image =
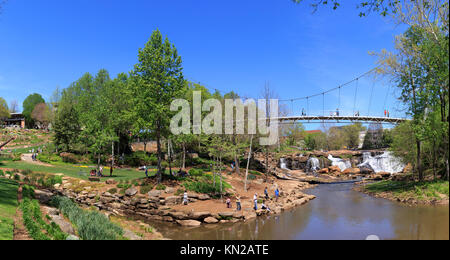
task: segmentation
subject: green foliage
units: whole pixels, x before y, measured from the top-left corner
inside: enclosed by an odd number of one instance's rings
[[[412,198],[416,199],[420,201],[427,201],[437,199],[441,199],[441,195],[449,196],[449,182],[440,180],[438,181],[416,182],[412,181],[408,182],[402,181],[395,181],[387,180],[368,185],[367,185],[365,189],[370,192],[377,193],[381,193],[388,192],[392,193],[395,197],[403,199],[407,199]]]
[[[158,184],[155,188],[157,190],[165,190],[166,188],[166,186],[162,184]]]
[[[38,104],[45,103],[45,101],[40,94],[35,93],[30,95],[24,100],[23,105],[23,116],[24,114],[26,124],[28,128],[32,128],[33,127],[35,123],[31,115],[34,109]]]
[[[194,168],[190,170],[189,171],[189,175],[192,176],[203,176],[204,174],[203,170],[199,169],[194,169]]]
[[[0,178],[0,195],[1,193],[0,200],[0,240],[13,240],[14,222],[14,217],[16,213],[16,209],[18,205],[17,199],[18,183],[12,180]]]
[[[123,233],[123,229],[109,221],[107,217],[99,212],[95,211],[87,211],[80,208],[76,205],[73,201],[66,197],[57,196],[52,199],[52,205],[60,209],[63,214],[74,224],[80,236],[83,240],[113,240],[122,239]]]
[[[117,189],[116,188],[112,188],[107,191],[111,194],[116,194],[117,193]]]
[[[146,152],[140,151],[136,151],[138,152],[133,152],[132,154],[128,155],[125,156],[125,164],[134,167],[146,165],[147,166],[156,166],[158,160],[156,155],[154,154],[147,154]]]
[[[199,176],[193,177],[184,181],[183,184],[186,190],[205,194],[215,194],[220,193],[221,189],[220,188],[220,177],[216,175],[215,178],[215,187],[214,185],[213,176],[211,175],[202,175],[204,176]],[[222,180],[222,191],[227,191],[225,190],[231,188],[231,185],[226,182],[227,181]]]
[[[22,186],[22,196],[25,198],[33,199],[34,197],[34,186],[27,185],[23,185],[25,186]]]
[[[141,186],[140,190],[140,194],[146,194],[153,189],[153,186],[151,184],[148,184]]]

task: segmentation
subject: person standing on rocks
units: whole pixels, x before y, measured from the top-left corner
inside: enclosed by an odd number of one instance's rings
[[[241,211],[241,203],[240,196],[236,196],[236,199],[237,211]]]
[[[269,198],[268,188],[266,186],[264,191],[265,197],[265,199],[268,200]]]
[[[258,210],[258,196],[256,192],[253,198],[254,202],[254,209],[255,211]]]
[[[228,197],[226,201],[227,207],[227,208],[231,208],[231,199],[229,198]]]
[[[278,202],[278,200],[280,193],[278,188],[276,188],[275,192],[276,202]]]
[[[183,196],[183,203],[184,205],[188,205],[188,194],[186,189]]]

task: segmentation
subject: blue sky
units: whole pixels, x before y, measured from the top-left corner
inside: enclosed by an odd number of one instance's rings
[[[156,27],[175,44],[182,58],[186,78],[222,92],[235,91],[242,96],[259,98],[266,80],[282,100],[309,95],[338,86],[375,67],[376,58],[369,55],[368,51],[394,50],[394,36],[400,34],[405,28],[396,27],[392,21],[375,14],[365,18],[359,18],[355,0],[345,0],[336,12],[329,7],[323,8],[314,13],[308,4],[296,5],[289,0],[236,0],[222,1],[200,0],[169,0],[165,1],[141,0],[9,0],[0,17],[0,96],[8,101],[17,100],[20,106],[28,94],[39,93],[47,100],[57,86],[64,88],[87,72],[94,74],[101,68],[105,68],[114,76],[121,72],[129,72],[137,61],[137,50],[144,45]],[[370,114],[382,115],[389,83],[377,81],[375,85]],[[359,83],[357,105],[362,115],[369,112],[369,99],[373,81],[363,78]],[[341,92],[341,111],[353,111],[355,87],[351,86]],[[338,92],[327,95],[325,109],[334,111],[338,106]],[[398,105],[391,90],[387,103],[392,115],[403,115],[395,110]],[[322,110],[322,98],[316,98],[310,102],[310,112]],[[304,102],[297,102],[292,105],[297,114],[308,105]]]

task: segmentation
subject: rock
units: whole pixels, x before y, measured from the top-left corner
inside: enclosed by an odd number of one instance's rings
[[[170,193],[174,193],[174,188],[170,187],[168,187],[165,189],[165,193],[170,194]]]
[[[62,185],[58,183],[53,186],[55,189],[59,189],[61,186]]]
[[[48,215],[51,217],[52,221],[56,223],[61,229],[63,232],[71,235],[75,235],[75,231],[71,224],[65,220],[62,216],[58,215]]]
[[[204,219],[204,222],[208,224],[215,224],[219,222],[216,218],[210,217],[208,217]]]
[[[46,191],[36,189],[34,193],[36,199],[39,200],[40,203],[44,204],[48,204],[53,196],[53,193]]]
[[[69,236],[65,239],[69,241],[69,240],[73,241],[78,240],[80,240],[80,238],[74,235],[69,235]]]
[[[179,204],[181,203],[181,198],[177,196],[170,196],[165,198],[165,205],[169,205],[167,206]]]
[[[385,172],[381,172],[377,174],[381,175],[382,178],[387,178],[391,177],[391,173]]]
[[[117,183],[118,182],[113,179],[108,179],[108,181],[107,179],[105,183],[110,185],[117,184]]]
[[[361,170],[358,168],[349,168],[345,170],[344,169],[343,174],[349,174],[353,175],[360,174]]]
[[[135,187],[132,187],[130,188],[125,191],[125,195],[130,196],[130,197],[136,195],[138,191]]]
[[[337,172],[341,172],[341,169],[337,166],[330,166],[329,169],[330,172],[333,173]]]
[[[70,183],[65,183],[63,186],[64,189],[67,189],[71,187],[73,185]]]
[[[224,218],[232,218],[234,214],[234,212],[220,212],[222,213],[218,213],[218,215]]]
[[[182,212],[170,212],[169,215],[175,219],[180,220],[184,220],[188,219],[188,217],[186,213]]]
[[[123,236],[128,239],[131,240],[143,240],[142,237],[141,237],[137,235],[131,231],[126,229],[124,229],[124,233]]]
[[[211,216],[211,213],[209,212],[192,212],[188,214],[189,217],[195,220],[202,220]]]
[[[153,190],[149,192],[148,191],[148,195],[149,197],[158,198],[161,196],[161,191],[157,190]]]
[[[209,195],[205,194],[202,194],[198,196],[198,199],[201,200],[210,200],[211,199]]]
[[[192,227],[197,227],[201,226],[201,222],[194,220],[178,220],[176,221],[179,225],[183,226]]]
[[[234,212],[233,214],[233,218],[237,219],[241,219],[244,218],[243,214],[240,212]]]
[[[320,170],[319,169],[318,173],[323,174],[328,174],[329,173],[329,169],[328,168],[325,168]]]
[[[95,193],[90,193],[86,196],[90,199],[92,199],[96,197],[98,195]]]

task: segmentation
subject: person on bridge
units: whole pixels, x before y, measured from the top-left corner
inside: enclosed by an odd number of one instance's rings
[[[387,114],[387,110],[384,110],[384,115],[386,118]]]
[[[336,113],[337,117],[338,116],[340,115],[339,110],[339,108],[337,108]]]

